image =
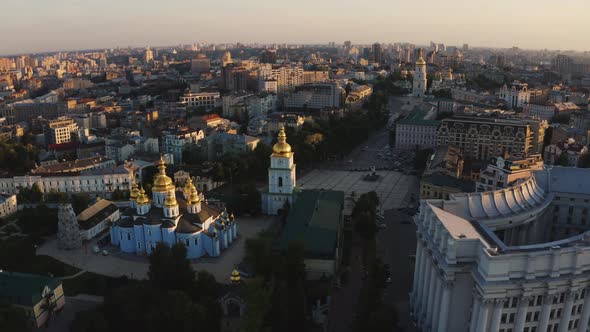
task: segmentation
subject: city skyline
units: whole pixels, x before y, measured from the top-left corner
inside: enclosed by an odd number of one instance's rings
[[[5,31],[17,30],[18,34],[6,35],[0,48],[0,54],[38,53],[65,50],[94,49],[149,45],[165,45],[188,44],[200,41],[211,43],[262,43],[316,44],[349,40],[357,44],[368,44],[374,42],[411,42],[417,44],[426,44],[431,40],[451,45],[469,44],[475,46],[499,48],[519,47],[525,49],[575,50],[584,51],[583,34],[589,30],[582,14],[590,10],[590,3],[578,0],[560,3],[560,10],[555,12],[549,0],[534,1],[528,0],[513,3],[455,0],[442,3],[432,0],[425,0],[419,8],[414,3],[374,0],[363,10],[358,9],[358,3],[351,0],[315,2],[304,0],[292,5],[284,1],[275,1],[271,6],[259,0],[244,2],[229,0],[212,3],[193,3],[182,0],[171,0],[166,2],[129,0],[122,3],[111,0],[102,1],[100,7],[77,0],[57,0],[50,3],[40,2],[34,7],[30,3],[8,0],[4,7],[10,13],[26,13],[27,22],[20,15],[10,15],[0,23],[0,28]],[[545,22],[561,22],[549,25]]]

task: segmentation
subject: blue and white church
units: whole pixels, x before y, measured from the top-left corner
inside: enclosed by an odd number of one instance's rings
[[[294,154],[290,146],[287,142],[287,137],[283,127],[281,128],[278,135],[278,141],[273,147],[273,152],[270,157],[270,166],[268,170],[268,189],[262,192],[262,212],[271,215],[277,215],[279,210],[283,208],[288,201],[292,206],[296,192],[296,166],[294,162]]]
[[[198,192],[190,177],[182,188],[176,188],[171,178],[166,175],[165,161],[161,158],[158,166],[159,172],[154,180],[151,201],[147,196],[143,188],[139,188],[134,181],[130,196],[130,207],[125,209],[121,214],[121,218],[110,227],[111,244],[119,247],[122,252],[149,255],[158,243],[162,242],[170,246],[176,243],[183,243],[187,249],[187,258],[193,259],[205,256],[216,257],[236,240],[238,231],[237,222],[233,215],[209,206],[204,200],[203,195]]]

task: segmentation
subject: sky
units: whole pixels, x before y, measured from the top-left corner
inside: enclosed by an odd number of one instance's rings
[[[134,46],[166,46],[199,42],[222,43],[249,42],[272,43],[319,43],[351,41],[360,44],[376,42],[410,42],[420,45],[433,41],[450,45],[460,45],[467,43],[473,46],[500,47],[516,46],[527,49],[590,50],[590,0],[423,0],[419,1],[381,0],[112,0],[1,0],[3,14],[0,23],[0,54],[8,54],[79,49],[95,49]]]

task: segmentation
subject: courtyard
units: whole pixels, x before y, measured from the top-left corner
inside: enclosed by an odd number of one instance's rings
[[[92,249],[96,244],[98,237],[84,244],[81,248],[74,250],[62,250],[57,248],[57,239],[53,237],[37,248],[36,255],[46,255],[82,270],[112,277],[126,276],[138,280],[147,278],[149,263],[147,257],[123,253],[113,246],[109,246],[103,249],[107,249],[110,255],[95,254]],[[255,218],[244,217],[238,219],[238,239],[217,258],[204,258],[192,261],[193,270],[198,271],[204,270],[214,275],[217,281],[223,283],[230,283],[229,277],[234,268],[241,262],[245,254],[245,239],[256,236],[260,232],[271,226],[275,221],[274,217],[268,216],[263,216]]]
[[[352,193],[357,197],[366,192],[375,191],[379,197],[380,203],[380,210],[383,211],[407,206],[408,192],[414,192],[418,185],[419,180],[416,176],[406,175],[400,172],[383,170],[375,172],[380,177],[375,181],[365,181],[364,177],[371,172],[366,171],[364,172],[339,170],[331,170],[317,169],[308,173],[298,180],[298,187],[304,189],[314,189],[337,190],[345,192],[346,197],[350,197]],[[352,207],[351,202],[347,202],[346,210]]]

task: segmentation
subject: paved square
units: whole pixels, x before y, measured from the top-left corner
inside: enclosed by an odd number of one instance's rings
[[[419,180],[416,176],[405,175],[402,173],[394,171],[379,171],[375,172],[380,176],[376,181],[364,181],[363,179],[369,172],[342,171],[334,170],[321,170],[317,169],[312,171],[296,181],[299,188],[306,189],[316,189],[337,190],[344,191],[347,198],[354,192],[357,197],[365,192],[375,191],[379,197],[382,211],[395,208],[404,207],[403,203],[410,188],[416,188]]]
[[[57,239],[54,237],[46,242],[37,249],[37,254],[50,256],[58,260],[81,269],[103,275],[115,277],[126,276],[136,279],[145,279],[149,268],[148,257],[131,254],[121,253],[118,248],[111,246],[105,248],[111,253],[107,256],[92,253],[92,249],[98,239],[86,243],[82,248],[74,250],[62,250],[57,248]],[[223,251],[220,257],[192,260],[192,265],[195,271],[205,270],[213,274],[218,282],[229,283],[229,277],[234,268],[241,262],[245,254],[245,239],[254,237],[261,231],[266,229],[276,222],[274,217],[266,216],[255,218],[238,218],[238,238],[229,248]]]

